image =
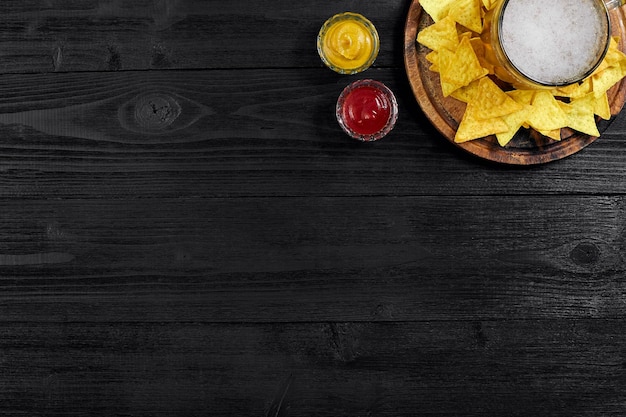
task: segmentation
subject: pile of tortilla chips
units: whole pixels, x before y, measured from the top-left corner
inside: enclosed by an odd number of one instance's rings
[[[600,135],[596,123],[596,115],[606,120],[611,117],[607,94],[608,90],[626,75],[626,56],[618,48],[617,40],[613,38],[605,59],[593,74],[580,83],[550,90],[524,87],[515,88],[516,84],[498,64],[490,44],[481,37],[488,40],[488,16],[498,0],[421,0],[421,6],[435,22],[418,33],[417,41],[433,51],[425,57],[431,64],[431,70],[439,73],[443,97],[450,96],[468,104],[456,133],[455,142],[459,143],[494,135],[501,146],[506,146],[521,127],[532,128],[541,134],[557,141],[561,139],[561,129],[567,127],[595,137]]]

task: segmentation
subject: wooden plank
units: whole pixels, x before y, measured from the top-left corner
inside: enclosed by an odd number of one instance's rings
[[[402,67],[401,38],[408,2],[382,0],[375,3],[333,2],[310,4],[281,0],[260,0],[253,2],[241,0],[141,0],[129,2],[122,0],[90,0],[78,1],[50,0],[43,2],[36,0],[5,0],[0,6],[3,24],[0,28],[0,73],[142,70],[151,69],[257,68],[322,67],[315,45],[317,34],[324,21],[335,13],[353,11],[364,14],[374,22],[381,35],[381,50],[376,65]]]
[[[136,324],[114,323],[87,325],[77,323],[10,325],[0,325],[2,360],[0,364],[0,411],[3,416],[39,415],[54,416],[92,415],[143,416],[200,415],[266,415],[274,398],[285,396],[281,415],[298,416],[504,416],[538,415],[545,416],[619,416],[626,404],[623,346],[626,342],[624,325],[596,320],[560,320],[550,321],[448,322],[386,324],[360,323],[323,323],[274,325]]]
[[[624,250],[625,208],[623,197],[585,196],[431,197],[380,198],[288,198],[136,200],[0,200],[0,321],[250,322],[468,320],[522,318],[625,318]]]
[[[626,193],[622,135],[626,129],[626,118],[620,115],[605,136],[575,156],[553,164],[521,170],[508,167],[500,169],[462,153],[437,134],[417,106],[402,70],[372,70],[364,75],[386,82],[398,95],[401,118],[392,134],[374,145],[357,143],[343,134],[334,117],[334,106],[341,89],[355,78],[329,74],[324,69],[310,70],[192,71],[177,71],[28,75],[7,75],[0,80],[0,197],[45,198],[173,198],[195,196],[206,197],[378,195],[459,195],[595,193]]]

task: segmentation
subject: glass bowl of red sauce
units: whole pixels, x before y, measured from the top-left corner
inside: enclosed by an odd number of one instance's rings
[[[398,107],[396,98],[392,91],[381,82],[369,79],[364,79],[353,82],[344,89],[338,99],[336,107],[336,117],[341,128],[351,137],[366,142],[376,141],[387,135],[394,128],[398,115]]]

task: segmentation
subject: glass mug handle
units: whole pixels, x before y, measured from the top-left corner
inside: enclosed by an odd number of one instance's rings
[[[626,0],[604,0],[606,6],[608,10],[614,9],[626,4]]]

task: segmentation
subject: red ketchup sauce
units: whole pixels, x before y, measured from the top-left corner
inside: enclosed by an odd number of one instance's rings
[[[337,117],[343,129],[352,137],[366,141],[377,140],[384,136],[392,129],[397,117],[397,105],[392,92],[381,83],[371,80],[361,80],[349,85],[342,93],[337,104]]]
[[[391,113],[391,103],[385,94],[380,90],[371,86],[360,86],[350,92],[346,97],[343,105],[342,116],[348,128],[359,134],[366,135],[370,135],[381,131],[385,126],[389,120]]]

